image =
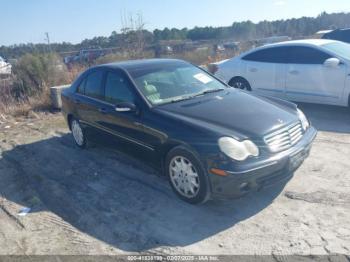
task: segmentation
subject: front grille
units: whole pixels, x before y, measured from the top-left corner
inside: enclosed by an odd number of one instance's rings
[[[291,125],[280,129],[276,131],[265,136],[264,139],[265,143],[268,145],[269,149],[273,152],[277,152],[288,149],[289,148],[294,145],[302,138],[303,134],[303,130],[300,121],[296,122]]]

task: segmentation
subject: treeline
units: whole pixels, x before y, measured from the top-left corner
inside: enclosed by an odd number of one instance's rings
[[[26,53],[43,52],[53,51],[58,52],[77,51],[81,49],[94,47],[109,48],[121,48],[131,44],[130,39],[142,40],[145,45],[151,45],[163,40],[190,40],[194,41],[199,40],[219,40],[230,39],[234,41],[241,41],[250,40],[280,35],[286,35],[295,38],[311,35],[320,30],[350,27],[350,13],[335,13],[331,14],[323,13],[316,17],[304,17],[296,19],[292,19],[272,21],[263,21],[258,23],[254,23],[250,21],[240,22],[234,22],[231,26],[223,27],[196,27],[192,29],[185,28],[181,29],[171,28],[173,29],[165,28],[162,30],[157,29],[152,32],[143,29],[138,32],[132,31],[121,33],[114,32],[108,37],[102,36],[84,40],[80,43],[75,45],[65,42],[48,45],[42,44],[27,44],[15,45],[7,47],[3,46],[0,47],[0,55],[9,58],[16,58]]]

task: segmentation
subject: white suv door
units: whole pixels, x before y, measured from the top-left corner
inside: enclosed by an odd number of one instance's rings
[[[286,64],[287,55],[285,47],[267,47],[248,54],[242,57],[242,66],[244,70],[243,74],[251,86],[252,90],[253,91],[260,94],[273,96],[281,98],[285,98],[285,90]]]
[[[318,103],[333,104],[338,104],[342,96],[345,83],[346,69],[345,65],[340,65],[337,67],[331,67],[324,65],[324,62],[333,56],[316,48],[305,46],[290,46],[288,51],[289,57],[289,63],[287,67],[286,84],[286,91],[287,99],[292,101]]]

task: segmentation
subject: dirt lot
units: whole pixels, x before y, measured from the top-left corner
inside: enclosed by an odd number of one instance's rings
[[[81,150],[75,147],[61,114],[33,114],[31,118],[21,119],[0,118],[0,254],[123,254],[133,252],[172,254],[322,254],[335,253],[350,254],[350,110],[325,106],[301,105],[304,110],[319,131],[310,156],[288,184],[253,193],[241,199],[226,201],[212,201],[200,206],[190,206],[178,200],[172,192],[166,180],[145,164],[131,157],[100,145],[94,146],[88,150]],[[31,212],[25,216],[17,216],[21,207],[32,207]]]

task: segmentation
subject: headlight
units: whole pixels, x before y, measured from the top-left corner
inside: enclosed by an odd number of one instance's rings
[[[310,125],[308,120],[304,114],[300,109],[297,109],[299,119],[300,119],[302,126],[303,130],[306,131]]]
[[[218,140],[218,143],[221,151],[231,158],[238,161],[243,161],[246,159],[250,156],[258,156],[259,154],[259,150],[257,146],[251,141],[250,140],[246,140],[241,142],[234,139],[235,138],[227,137],[223,137]]]

